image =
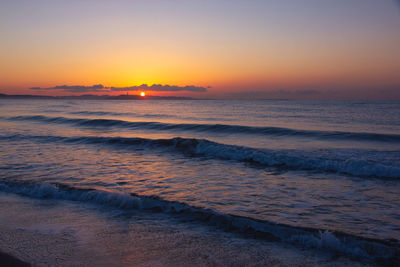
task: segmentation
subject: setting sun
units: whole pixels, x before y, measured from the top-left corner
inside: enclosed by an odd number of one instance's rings
[[[257,0],[150,0],[58,0],[0,0],[0,266],[60,265],[65,266],[120,266],[155,265],[198,266],[207,265],[226,266],[235,265],[268,266],[277,263],[284,266],[308,265],[313,266],[400,266],[400,0]]]

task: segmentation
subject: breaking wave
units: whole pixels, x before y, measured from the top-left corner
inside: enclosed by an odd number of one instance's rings
[[[75,137],[51,136],[36,136],[15,134],[17,135],[0,136],[0,140],[12,141],[13,140],[25,140],[27,139],[40,142],[59,142],[75,144],[87,144],[112,146],[120,148],[131,148],[150,149],[165,148],[171,152],[179,152],[189,156],[203,156],[215,159],[224,160],[231,160],[241,162],[248,162],[267,167],[273,167],[285,170],[309,170],[319,172],[330,172],[365,177],[392,178],[400,178],[400,152],[396,151],[368,151],[349,149],[328,149],[313,151],[260,149],[241,146],[223,144],[202,139],[196,139],[182,138],[178,137],[169,139],[158,139],[136,138],[110,137],[81,136]]]
[[[204,223],[211,226],[215,226],[228,231],[237,232],[271,241],[294,244],[309,248],[319,248],[364,258],[375,259],[397,259],[400,255],[400,246],[398,240],[386,240],[372,239],[339,232],[313,228],[298,227],[229,214],[221,213],[211,209],[193,206],[180,202],[170,201],[154,196],[148,196],[133,194],[112,192],[93,189],[88,189],[73,187],[63,184],[38,183],[30,181],[14,181],[0,180],[0,191],[9,193],[13,193],[37,199],[64,200],[76,201],[90,203],[125,210],[139,210],[172,214],[184,219],[188,219]]]
[[[276,127],[259,127],[235,125],[223,124],[215,124],[173,123],[151,122],[143,122],[145,121],[134,122],[122,120],[108,119],[67,118],[65,117],[51,117],[39,115],[27,116],[3,117],[1,119],[16,120],[37,121],[42,122],[60,124],[70,124],[79,126],[94,127],[115,127],[134,130],[139,129],[165,131],[180,131],[203,132],[209,132],[235,134],[242,134],[257,135],[272,136],[305,137],[321,139],[334,140],[364,141],[383,142],[391,142],[400,143],[400,135],[396,134],[385,134],[377,133],[355,132],[328,131],[308,130],[304,130]]]

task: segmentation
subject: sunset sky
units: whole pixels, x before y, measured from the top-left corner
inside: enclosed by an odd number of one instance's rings
[[[278,98],[311,99],[400,99],[400,5],[398,1],[388,0],[223,0],[162,0],[64,0],[1,0],[0,5],[0,93],[13,94],[67,95],[78,94],[122,94],[128,90],[135,94],[144,89],[148,94],[186,96],[201,98]]]

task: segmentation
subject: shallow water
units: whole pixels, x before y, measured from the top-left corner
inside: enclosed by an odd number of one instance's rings
[[[112,211],[92,205],[66,201],[58,201],[34,200],[8,194],[0,193],[0,239],[1,249],[36,266],[177,266],[334,266],[369,266],[367,261],[362,263],[322,251],[306,250],[287,245],[283,246],[278,243],[272,243],[254,239],[244,238],[232,233],[226,233],[192,222],[183,222],[162,214],[143,212]],[[10,206],[15,208],[10,210]]]

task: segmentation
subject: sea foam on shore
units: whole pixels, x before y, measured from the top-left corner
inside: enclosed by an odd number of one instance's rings
[[[347,266],[368,266],[368,262],[361,263],[342,256],[319,250],[305,250],[281,243],[269,242],[242,237],[236,234],[223,232],[194,223],[179,221],[165,214],[111,211],[92,205],[60,200],[50,202],[41,200],[34,200],[10,194],[0,193],[0,219],[2,223],[0,227],[0,249],[36,266],[126,266],[134,264],[136,266],[185,266],[192,265],[213,266],[246,265],[275,266],[289,266],[294,264],[308,266],[330,266],[334,265]]]

